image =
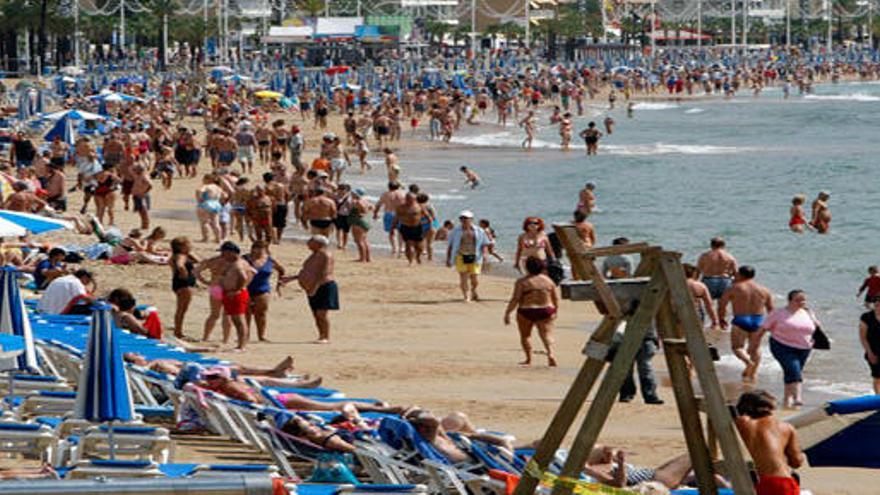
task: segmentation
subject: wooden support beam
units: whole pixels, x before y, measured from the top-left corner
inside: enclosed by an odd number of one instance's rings
[[[587,251],[584,247],[575,227],[571,225],[554,225],[557,236],[568,254],[572,269],[572,274],[578,279],[592,281],[603,305],[608,315],[618,319],[622,317],[620,306],[612,291],[606,284],[604,276],[596,266],[593,259],[587,256]]]
[[[590,349],[606,350],[610,344],[614,333],[620,321],[611,317],[606,317],[592,334],[586,348],[587,359],[582,366],[546,431],[531,461],[536,464],[541,472],[546,471],[553,460],[556,452],[587,398],[595,383],[605,366],[604,353],[600,352],[591,352]],[[540,479],[534,476],[528,471],[523,473],[521,478],[515,490],[514,495],[533,495]]]
[[[717,495],[717,489],[711,457],[703,433],[703,429],[686,359],[687,353],[687,344],[685,339],[678,338],[682,332],[675,320],[668,296],[659,309],[657,316],[657,324],[658,334],[664,345],[664,354],[671,380],[681,423],[693,469],[696,476],[700,495]]]
[[[631,243],[622,245],[599,247],[595,247],[586,251],[585,255],[592,258],[627,254],[643,254],[652,248],[648,243]]]
[[[755,490],[740,447],[739,437],[724,398],[723,392],[716,375],[710,352],[703,333],[680,260],[680,254],[671,252],[663,252],[660,257],[660,267],[665,275],[674,312],[683,328],[690,356],[704,396],[707,413],[714,430],[725,460],[726,476],[731,480],[735,495],[755,495]]]
[[[606,373],[572,445],[561,473],[560,477],[578,478],[586,460],[593,447],[623,384],[626,377],[632,370],[634,359],[652,323],[659,306],[667,292],[666,284],[659,269],[646,288],[638,309],[628,321],[625,333],[612,364]],[[573,486],[566,484],[556,484],[551,495],[570,495]]]
[[[638,300],[640,296],[650,279],[647,277],[641,277],[637,278],[613,279],[607,281],[606,283],[615,298],[622,307],[626,308],[628,301]],[[578,301],[602,301],[598,288],[592,281],[564,281],[560,286],[561,291],[563,298]]]

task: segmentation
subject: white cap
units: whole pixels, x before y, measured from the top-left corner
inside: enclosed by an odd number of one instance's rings
[[[460,212],[459,217],[460,218],[467,218],[472,219],[474,218],[474,214],[472,211],[468,210],[464,210]]]

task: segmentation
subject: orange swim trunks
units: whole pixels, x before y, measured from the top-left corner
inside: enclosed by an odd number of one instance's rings
[[[243,315],[246,313],[249,303],[249,294],[247,289],[243,289],[234,294],[224,293],[223,295],[222,304],[225,312],[230,316],[237,315]]]

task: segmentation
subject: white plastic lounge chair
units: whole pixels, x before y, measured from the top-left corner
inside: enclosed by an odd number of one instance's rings
[[[23,455],[40,458],[43,462],[51,462],[53,451],[57,438],[55,433],[49,426],[32,423],[10,422],[0,422],[0,452],[11,454]]]

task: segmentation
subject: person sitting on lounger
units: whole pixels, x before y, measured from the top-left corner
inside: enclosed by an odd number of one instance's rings
[[[512,435],[508,435],[488,432],[484,430],[476,428],[465,413],[457,411],[448,415],[441,420],[441,426],[447,432],[457,433],[470,439],[479,441],[503,447],[512,455],[515,450],[514,443],[515,439]]]
[[[412,424],[412,425],[423,438],[433,446],[453,464],[469,460],[468,454],[458,447],[452,439],[450,439],[442,424],[442,420],[428,411],[423,409],[415,408],[404,413],[403,417]]]
[[[355,448],[353,444],[354,436],[351,431],[344,429],[323,429],[313,424],[301,416],[295,415],[282,426],[282,431],[293,436],[305,439],[327,450],[335,452],[354,452]]]

